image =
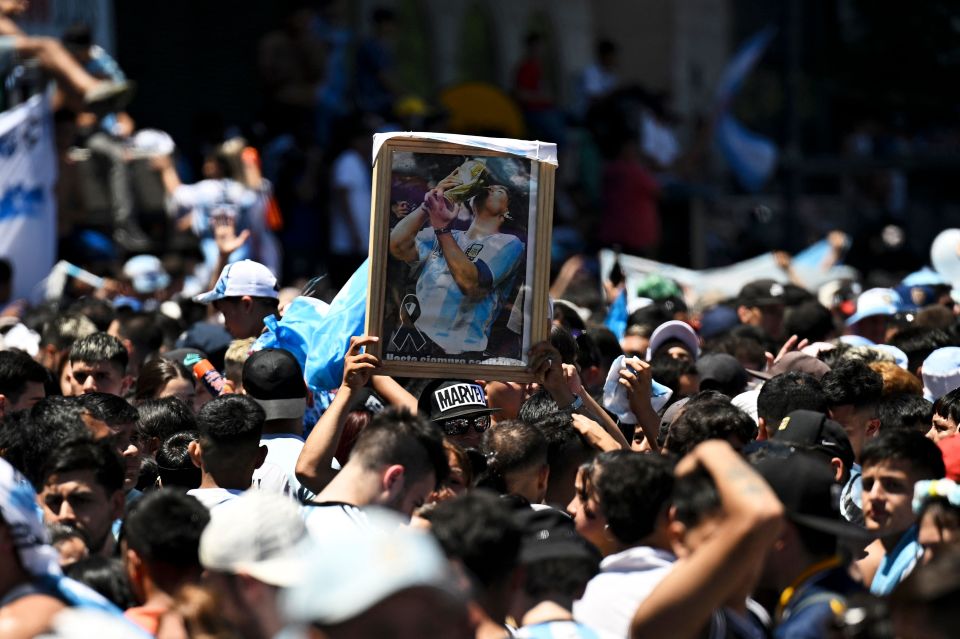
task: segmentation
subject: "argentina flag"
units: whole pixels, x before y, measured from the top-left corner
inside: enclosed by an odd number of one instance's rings
[[[37,94],[24,103],[0,114],[0,256],[10,262],[14,270],[13,293],[14,298],[31,298],[36,286],[46,277],[54,263],[56,248],[56,205],[53,192],[57,176],[57,162],[54,148],[49,96]]]
[[[751,131],[738,122],[731,112],[731,105],[745,80],[766,50],[776,33],[775,28],[769,27],[752,36],[736,53],[724,71],[718,84],[715,100],[715,143],[732,171],[741,187],[750,192],[759,191],[776,169],[779,152],[775,143],[767,138]]]

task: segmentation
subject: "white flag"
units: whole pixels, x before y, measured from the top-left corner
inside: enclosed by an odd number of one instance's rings
[[[57,175],[57,164],[53,136],[53,127],[48,95],[36,95],[24,103],[0,114],[0,257],[9,260],[14,269],[13,298],[32,298],[36,286],[46,277],[54,263],[56,248],[56,204],[54,191]]]

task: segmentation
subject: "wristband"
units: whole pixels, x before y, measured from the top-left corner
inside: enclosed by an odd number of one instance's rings
[[[451,224],[440,228],[434,227],[435,235],[450,234],[452,231]]]
[[[572,403],[567,406],[562,410],[576,411],[582,408],[584,404],[583,400],[580,396],[576,396]]]

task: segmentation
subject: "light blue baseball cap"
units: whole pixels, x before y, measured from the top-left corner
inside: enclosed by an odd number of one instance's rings
[[[896,291],[890,288],[871,288],[857,296],[856,311],[845,322],[846,326],[851,326],[868,317],[881,315],[890,316],[894,315],[901,311],[902,303],[900,296]]]

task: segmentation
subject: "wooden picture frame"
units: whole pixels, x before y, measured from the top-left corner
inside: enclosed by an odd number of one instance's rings
[[[382,338],[366,350],[382,359],[380,373],[400,377],[486,379],[526,382],[533,381],[527,353],[532,345],[549,337],[548,299],[555,161],[541,160],[539,143],[448,135],[415,133],[389,136],[380,141],[374,160],[366,334]]]

